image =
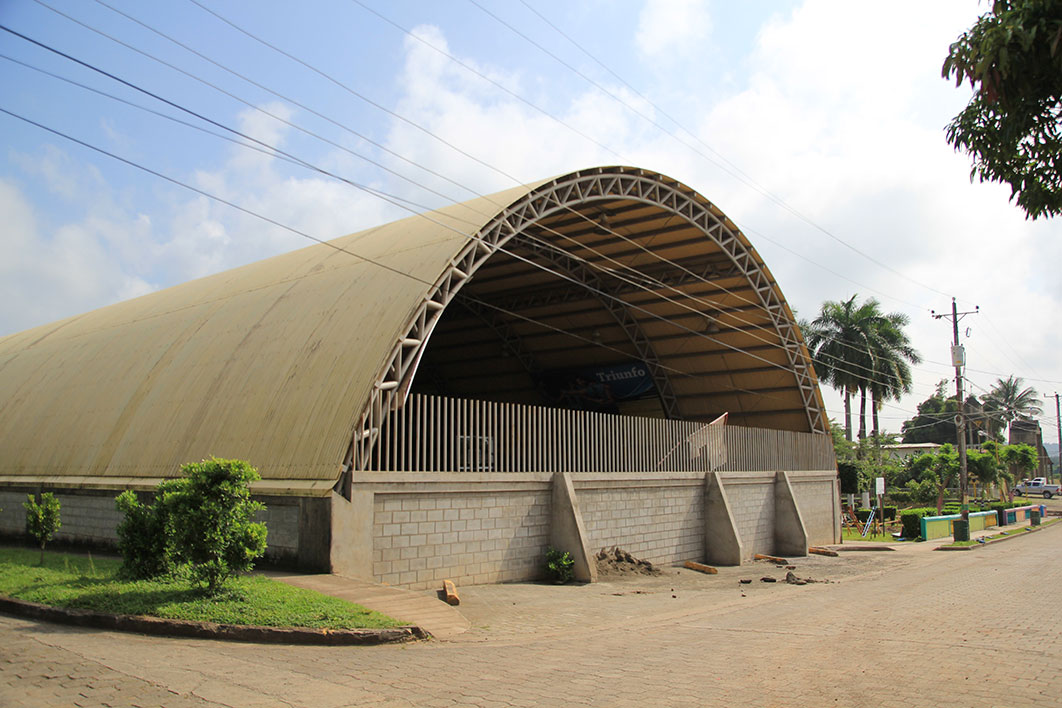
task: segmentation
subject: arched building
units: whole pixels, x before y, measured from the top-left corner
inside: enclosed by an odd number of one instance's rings
[[[589,551],[614,544],[653,561],[700,560],[737,563],[757,552],[803,553],[808,544],[839,541],[835,463],[818,384],[793,316],[772,276],[748,241],[716,206],[683,184],[641,168],[608,167],[583,170],[370,229],[0,339],[0,531],[20,531],[25,492],[53,489],[63,501],[66,538],[103,542],[114,539],[113,495],[124,488],[148,491],[186,462],[212,456],[247,459],[263,474],[253,491],[267,503],[271,556],[278,561],[423,588],[445,577],[468,583],[534,578],[547,544],[572,549],[583,577],[592,575]]]

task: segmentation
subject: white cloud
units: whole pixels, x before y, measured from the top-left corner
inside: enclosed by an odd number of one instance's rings
[[[641,11],[635,38],[636,45],[643,55],[666,64],[680,63],[710,41],[712,25],[707,3],[703,0],[647,0]]]

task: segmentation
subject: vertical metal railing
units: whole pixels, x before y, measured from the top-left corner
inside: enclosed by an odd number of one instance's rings
[[[355,449],[365,462],[360,468],[381,471],[454,471],[499,472],[550,471],[599,472],[786,470],[823,470],[836,468],[832,440],[828,435],[618,415],[516,404],[413,394],[399,410],[373,410],[368,430]]]

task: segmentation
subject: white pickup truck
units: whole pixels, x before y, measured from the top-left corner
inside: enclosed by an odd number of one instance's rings
[[[1013,492],[1016,495],[1023,495],[1027,496],[1040,495],[1045,499],[1049,499],[1060,493],[1060,485],[1054,484],[1048,484],[1045,478],[1039,477],[1031,480],[1025,480],[1014,487]]]

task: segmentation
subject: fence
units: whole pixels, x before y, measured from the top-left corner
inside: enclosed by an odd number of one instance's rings
[[[370,427],[371,444],[359,446],[363,469],[381,471],[576,472],[717,471],[750,470],[833,470],[836,466],[831,436],[824,435],[630,416],[415,394],[399,410],[377,413],[378,425]]]

